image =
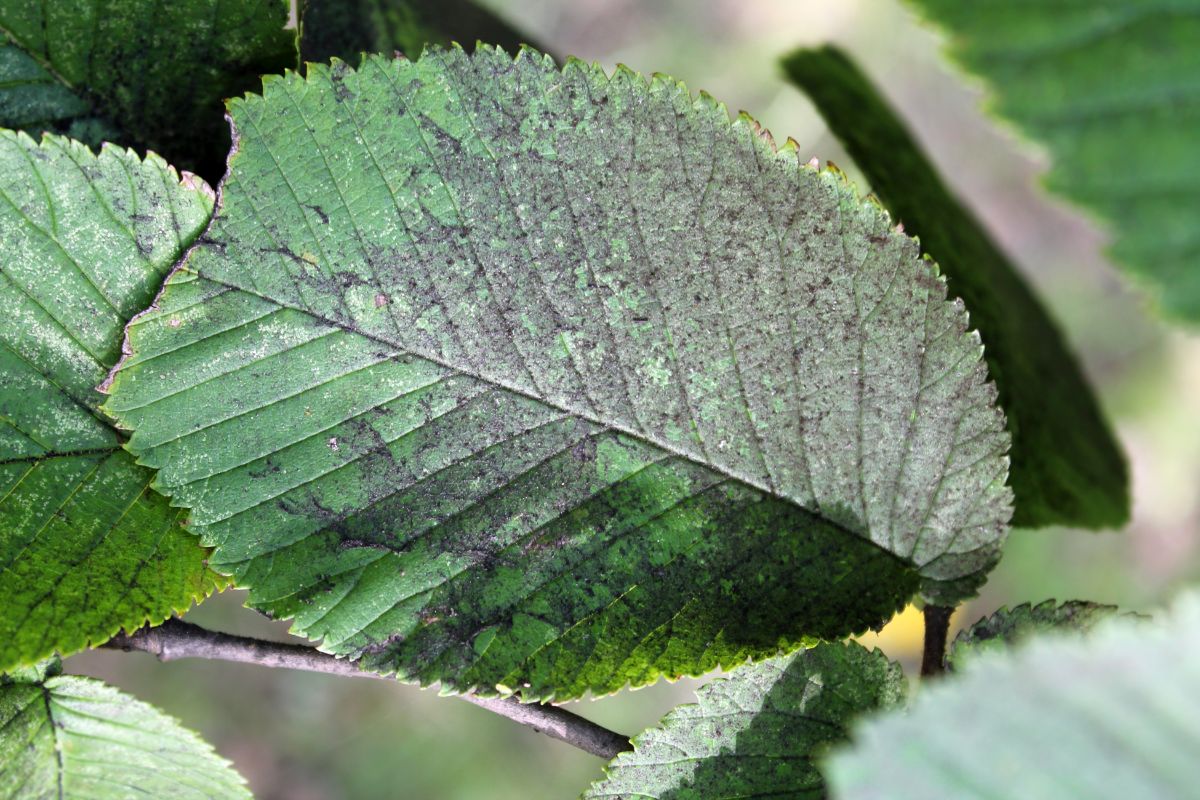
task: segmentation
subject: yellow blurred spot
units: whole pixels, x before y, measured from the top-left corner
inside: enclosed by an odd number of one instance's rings
[[[871,632],[853,638],[867,648],[877,648],[883,651],[889,658],[906,663],[919,663],[922,654],[924,630],[923,613],[917,605],[909,605],[890,620],[879,633]],[[950,629],[951,640],[961,626],[964,608],[960,606],[951,618]]]

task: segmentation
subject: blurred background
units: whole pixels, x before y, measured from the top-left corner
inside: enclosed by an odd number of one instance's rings
[[[870,190],[808,101],[782,79],[777,59],[796,47],[836,41],[856,59],[907,121],[943,175],[1017,262],[1055,316],[1083,362],[1131,462],[1133,521],[1122,531],[1016,530],[982,595],[955,618],[968,623],[996,608],[1028,601],[1083,598],[1151,611],[1200,573],[1200,335],[1159,322],[1136,287],[1104,259],[1105,233],[1082,213],[1040,190],[1045,154],[985,115],[983,91],[945,62],[936,32],[924,26],[896,0],[479,0],[551,50],[647,73],[666,72],[759,119],[780,141],[792,136],[806,155],[834,161],[866,191]],[[69,659],[67,670],[101,677],[164,709],[200,732],[247,777],[259,800],[573,798],[601,774],[601,761],[433,690],[228,664],[187,662],[160,664],[149,656],[98,651]],[[572,704],[573,710],[623,732],[639,732],[680,702],[689,702],[701,680],[685,680]],[[286,638],[286,628],[241,607],[242,593],[228,591],[189,613],[187,619],[209,627],[257,636]],[[870,639],[911,669],[920,656],[921,614],[912,608]]]

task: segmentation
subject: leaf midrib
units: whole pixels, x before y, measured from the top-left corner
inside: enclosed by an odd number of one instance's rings
[[[343,321],[329,318],[301,305],[278,299],[230,281],[215,278],[195,270],[184,260],[177,269],[228,289],[244,292],[265,301],[306,315],[318,322],[385,345],[412,356],[423,359],[468,378],[480,381],[498,389],[509,392],[626,436],[751,488],[770,498],[785,502],[841,532],[868,543],[890,556],[907,564],[912,563],[873,540],[869,535],[855,531],[821,513],[820,508],[810,508],[795,498],[778,492],[761,482],[740,474],[721,465],[707,462],[696,456],[656,439],[645,433],[542,397],[524,388],[507,382],[502,379],[463,368],[441,357],[417,351],[382,336],[362,330],[352,321]],[[129,346],[115,368],[113,374],[119,374],[126,360],[137,353]],[[137,463],[143,463],[139,455]]]

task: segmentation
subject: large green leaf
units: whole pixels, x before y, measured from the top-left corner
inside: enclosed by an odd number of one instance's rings
[[[137,797],[168,798],[172,800],[233,800],[251,798],[242,778],[203,740],[161,712],[101,682],[76,676],[43,677],[28,669],[20,677],[0,678],[0,796],[10,800],[120,800]]]
[[[178,166],[193,169],[213,181],[222,174],[230,137],[222,115],[224,98],[259,86],[259,75],[296,66],[296,31],[283,29],[288,19],[288,0],[178,0],[167,5],[155,0],[0,0],[0,126],[23,129],[34,134],[47,130],[63,133],[94,146],[105,140],[156,151]]]
[[[786,72],[809,96],[868,178],[876,195],[942,269],[951,294],[962,297],[985,344],[985,356],[1013,437],[1010,483],[1015,497],[1014,526],[1038,526],[1056,524],[1094,527],[1123,525],[1130,511],[1126,463],[1089,387],[1057,327],[1017,271],[970,212],[950,192],[903,124],[866,78],[838,49],[828,48],[798,51],[783,61]]]
[[[1194,222],[1200,217],[1200,154],[1194,134],[1200,117],[1197,89],[1200,78],[1200,0],[1175,0],[1165,3],[1118,0],[1051,0],[1014,6],[1001,2],[965,3],[958,0],[910,0],[949,34],[951,54],[966,67],[988,81],[993,109],[1049,148],[1052,162],[1048,186],[1100,215],[1114,229],[1113,255],[1152,288],[1165,312],[1193,322],[1200,321],[1200,231]]]
[[[999,610],[960,632],[954,640],[947,655],[947,665],[958,669],[968,660],[982,653],[1006,650],[1032,636],[1051,631],[1068,631],[1086,633],[1100,623],[1119,613],[1117,607],[1085,601],[1067,601],[1060,604],[1051,599],[1037,605],[1025,604]]]
[[[829,745],[847,738],[846,725],[859,715],[901,705],[907,684],[901,668],[877,651],[868,651],[856,644],[823,644],[789,656],[738,669],[728,678],[715,680],[697,691],[697,704],[678,706],[655,727],[634,738],[634,750],[620,755],[606,767],[607,777],[585,793],[585,800],[651,798],[662,800],[749,800],[753,798],[824,798],[823,780],[815,763]]]
[[[357,63],[362,53],[389,53],[399,50],[415,60],[427,44],[473,43],[479,41],[514,49],[523,44],[537,44],[527,36],[516,31],[503,20],[471,0],[303,0],[300,48],[302,59],[307,62],[325,62],[336,56],[351,63]]]
[[[94,390],[119,358],[124,323],[151,300],[167,270],[204,226],[212,207],[211,190],[194,176],[180,177],[157,156],[141,160],[126,150],[106,146],[97,157],[78,143],[48,135],[38,144],[23,134],[0,130],[0,390],[0,670],[103,641],[119,630],[159,621],[210,593],[219,579],[204,567],[205,551],[177,524],[181,513],[148,488],[151,474],[122,449],[120,436],[96,411],[102,396]]]
[[[563,70],[535,52],[431,50],[417,62],[370,56],[357,72],[341,62],[265,82],[265,94],[230,104],[239,140],[216,219],[151,311],[129,327],[129,349],[105,407],[134,432],[129,445],[174,500],[193,509],[191,521],[260,609],[295,619],[295,630],[374,667],[453,689],[520,690],[529,697],[567,697],[782,653],[812,635],[832,637],[882,621],[925,579],[927,592],[948,597],[978,579],[994,560],[1010,513],[1004,424],[961,304],[948,302],[935,270],[875,205],[861,202],[841,177],[803,165],[792,146],[776,152],[749,117],[731,124],[724,107],[675,83],[571,62]]]
[[[838,753],[823,768],[838,800],[957,798],[1020,798],[1024,800],[1128,800],[1135,798],[1171,800],[1197,797],[1196,755],[1200,750],[1200,720],[1195,711],[1200,689],[1200,596],[1192,594],[1178,603],[1172,613],[1159,623],[1116,617],[1097,627],[1089,637],[1054,635],[1032,638],[1014,651],[985,653],[970,659],[963,670],[923,691],[908,714],[892,714],[854,729],[855,748]]]

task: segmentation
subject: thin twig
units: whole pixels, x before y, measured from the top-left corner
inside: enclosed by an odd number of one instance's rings
[[[921,675],[925,677],[938,675],[945,671],[944,665],[950,620],[954,611],[951,607],[928,605],[924,609],[924,645],[921,669]]]
[[[176,619],[171,619],[159,626],[143,628],[130,635],[119,634],[105,644],[105,648],[147,652],[164,662],[187,658],[204,658],[323,673],[349,677],[391,680],[384,676],[361,670],[353,662],[326,654],[305,645],[272,642],[213,631]],[[628,738],[562,708],[547,704],[523,703],[515,698],[486,698],[473,695],[458,695],[462,699],[592,754],[607,759],[632,748]]]

